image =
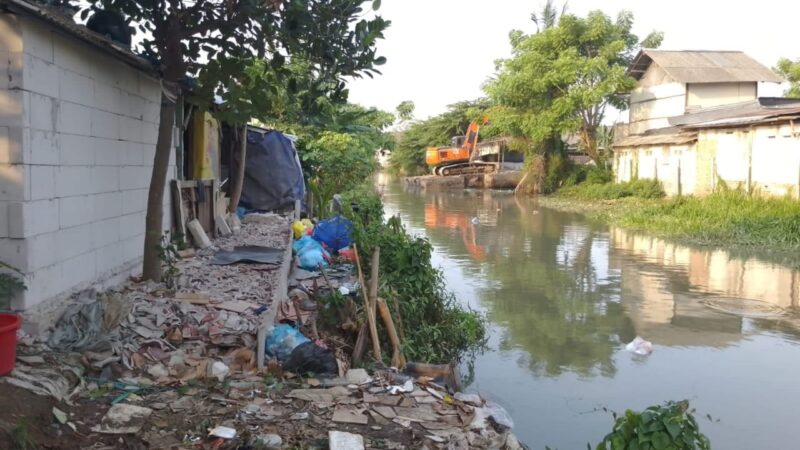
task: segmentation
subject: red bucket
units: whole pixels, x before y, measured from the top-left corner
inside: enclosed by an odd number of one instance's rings
[[[12,314],[0,314],[0,376],[6,375],[14,369],[16,357],[17,331],[20,327],[21,321],[19,316]]]

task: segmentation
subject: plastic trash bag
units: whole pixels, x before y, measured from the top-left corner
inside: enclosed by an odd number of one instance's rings
[[[328,264],[329,255],[324,249],[321,244],[314,239],[308,236],[304,236],[293,243],[293,249],[297,255],[299,260],[299,266],[305,270],[317,270],[319,265],[327,266]]]
[[[496,403],[491,401],[487,401],[484,407],[488,414],[488,417],[492,423],[498,430],[503,431],[512,429],[514,426],[514,422],[510,415],[503,407]]]
[[[654,347],[652,343],[638,336],[632,341],[625,346],[625,350],[636,354],[644,356],[648,355],[652,353],[654,349]]]
[[[283,365],[283,369],[298,374],[302,374],[309,373],[334,375],[338,374],[338,365],[334,354],[331,350],[321,347],[313,342],[309,341],[301,344],[294,348],[288,359]]]
[[[314,229],[313,237],[324,244],[330,249],[335,252],[351,245],[352,239],[353,223],[349,220],[339,215],[332,218],[324,220],[318,223]]]
[[[310,342],[308,338],[303,335],[298,329],[286,324],[278,324],[272,330],[266,340],[266,354],[277,359],[282,362],[288,359],[295,348],[304,343]]]

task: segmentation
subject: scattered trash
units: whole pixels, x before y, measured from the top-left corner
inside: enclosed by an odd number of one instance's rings
[[[274,434],[264,434],[256,436],[253,440],[252,446],[256,448],[271,449],[280,449],[283,443],[281,436]]]
[[[414,384],[412,379],[407,379],[403,385],[396,385],[387,387],[387,391],[391,393],[392,395],[396,395],[400,393],[411,393],[414,389]]]
[[[141,429],[145,420],[152,414],[152,409],[145,407],[122,403],[119,403],[112,406],[102,418],[100,424],[93,426],[92,431],[105,434],[123,434],[138,433]]]
[[[223,381],[230,371],[229,367],[223,363],[218,361],[214,361],[210,368],[211,376],[216,378],[221,382]]]
[[[467,394],[458,392],[453,395],[455,399],[464,403],[474,406],[482,406],[484,402],[480,396],[476,394]]]
[[[186,227],[189,231],[191,235],[196,246],[203,249],[213,246],[208,236],[203,229],[202,225],[200,223],[196,218],[186,224]]]
[[[365,450],[363,436],[346,432],[336,431],[329,431],[328,435],[329,437],[329,450]]]
[[[284,361],[288,359],[295,348],[304,343],[309,342],[309,339],[301,333],[298,329],[286,324],[279,324],[274,326],[266,341],[266,354],[276,358],[280,361]]]
[[[488,400],[483,408],[488,412],[488,417],[495,426],[499,427],[498,431],[508,431],[514,427],[513,419],[511,417],[503,407],[496,403]]]
[[[235,429],[229,427],[223,426],[218,426],[209,431],[209,436],[219,437],[225,439],[232,439],[236,437],[237,433]]]
[[[294,348],[289,357],[283,365],[284,369],[297,374],[311,373],[323,375],[333,375],[338,373],[338,366],[335,355],[331,350],[321,347],[313,342],[309,341],[301,344]]]
[[[279,264],[283,261],[284,249],[251,245],[249,246],[237,246],[231,251],[221,250],[215,253],[210,263],[214,265],[228,265],[238,263],[273,264]]]
[[[66,424],[68,421],[68,414],[55,407],[52,408],[52,413],[53,415],[60,424]]]
[[[293,250],[298,257],[299,267],[309,271],[318,269],[319,265],[327,266],[330,257],[321,244],[316,240],[309,236],[305,236],[294,242],[293,246]]]
[[[373,382],[372,379],[368,374],[366,370],[360,368],[358,369],[352,369],[348,370],[345,376],[349,383],[357,385],[361,385]]]
[[[290,415],[290,420],[298,421],[303,420],[305,420],[309,419],[309,413],[307,412],[298,412],[300,413],[296,413],[291,416]]]
[[[351,245],[352,239],[353,223],[349,220],[339,215],[319,222],[314,229],[313,238],[323,243],[329,248],[334,251],[338,251]]]
[[[654,349],[654,347],[652,343],[643,339],[643,338],[637,336],[634,340],[626,345],[625,348],[626,351],[632,352],[638,355],[648,355],[652,353]]]
[[[40,356],[36,355],[32,356],[22,355],[17,355],[16,358],[17,360],[25,363],[31,365],[40,364],[44,364],[45,362],[44,358]]]

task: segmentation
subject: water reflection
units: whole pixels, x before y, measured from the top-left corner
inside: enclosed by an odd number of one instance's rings
[[[639,408],[668,399],[690,398],[699,410],[724,418],[722,424],[706,423],[704,429],[718,448],[773,448],[793,447],[793,436],[780,420],[765,422],[759,410],[771,410],[783,417],[797,416],[800,408],[780,401],[786,395],[800,395],[792,374],[800,369],[800,320],[796,311],[800,298],[797,260],[786,266],[772,261],[770,255],[742,254],[684,246],[587,221],[583,216],[540,208],[534,200],[491,191],[414,193],[404,192],[398,184],[384,183],[387,213],[401,215],[411,231],[429,236],[449,284],[461,301],[485,312],[492,325],[492,350],[477,361],[476,386],[507,405],[516,419],[526,425],[519,433],[527,443],[562,448],[585,447],[587,436],[601,437],[611,426],[607,414],[586,414],[606,406],[619,411],[629,407]],[[647,359],[636,358],[621,349],[638,334],[654,343],[657,351]],[[772,318],[748,318],[748,308],[764,303],[787,312]],[[714,301],[729,308],[708,308],[706,301]],[[547,404],[548,415],[530,407]],[[585,433],[583,439],[574,433],[575,427]],[[766,442],[755,437],[769,435]]]

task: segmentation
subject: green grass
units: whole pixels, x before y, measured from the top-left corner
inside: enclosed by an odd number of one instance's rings
[[[787,198],[765,198],[749,195],[740,191],[721,191],[702,198],[690,197],[680,197],[669,199],[640,198],[629,196],[613,199],[600,196],[595,189],[586,188],[579,196],[574,193],[542,199],[541,204],[557,209],[587,213],[591,217],[630,230],[690,243],[715,246],[758,247],[767,250],[789,251],[800,250],[800,201]]]
[[[570,198],[582,200],[612,200],[631,197],[646,199],[664,198],[665,194],[659,182],[652,180],[635,180],[624,183],[596,183],[586,182],[572,186],[562,188],[557,192],[557,196],[564,198]]]

